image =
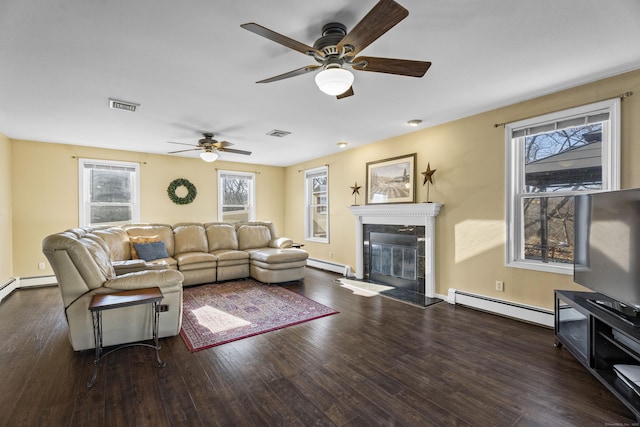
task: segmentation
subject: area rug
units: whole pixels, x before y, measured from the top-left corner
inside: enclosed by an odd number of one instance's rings
[[[269,286],[256,281],[247,279],[185,288],[183,292],[183,320],[180,334],[189,350],[195,352],[223,344],[338,313],[332,309],[280,286]]]

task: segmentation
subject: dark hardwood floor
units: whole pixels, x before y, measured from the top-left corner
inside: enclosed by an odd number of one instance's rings
[[[565,350],[556,350],[552,330],[441,302],[424,310],[379,296],[370,298],[357,296],[335,284],[336,275],[309,268],[304,283],[287,284],[288,288],[338,310],[338,314],[191,354],[179,336],[162,339],[161,357],[167,362],[166,368],[157,368],[153,350],[137,346],[116,352],[104,359],[94,388],[85,388],[92,371],[92,352],[73,352],[66,337],[67,330],[58,290],[54,287],[17,290],[0,305],[0,426],[155,426],[185,425],[254,426],[365,426],[388,425],[421,426],[471,425],[476,426],[584,426],[631,425],[635,422],[630,413]]]

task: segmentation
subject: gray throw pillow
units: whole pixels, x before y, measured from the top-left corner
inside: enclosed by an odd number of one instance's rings
[[[149,243],[134,243],[135,249],[138,254],[139,258],[148,261],[156,260],[157,259],[168,258],[168,254],[166,250],[164,242],[153,242]]]

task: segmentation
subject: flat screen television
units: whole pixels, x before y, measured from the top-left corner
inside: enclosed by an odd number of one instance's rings
[[[640,188],[576,196],[575,207],[574,238],[575,242],[574,263],[574,281],[613,300],[594,300],[593,302],[610,309],[631,321],[636,326],[640,325]]]

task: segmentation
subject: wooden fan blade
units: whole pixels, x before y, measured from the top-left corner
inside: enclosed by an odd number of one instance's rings
[[[348,90],[343,93],[336,96],[337,99],[342,99],[354,95],[353,86],[351,86]]]
[[[338,51],[341,52],[343,47],[348,45],[353,47],[354,51],[348,54],[348,56],[354,56],[409,15],[409,13],[407,9],[392,0],[380,0],[370,11],[337,45]]]
[[[319,50],[305,44],[273,31],[256,23],[246,23],[239,25],[243,28],[254,33],[287,47],[307,55],[313,56],[315,53],[321,57],[325,55]]]
[[[306,66],[289,72],[256,82],[257,83],[268,83],[277,81],[296,76],[308,73],[316,70],[322,66],[319,65],[309,65],[311,66]]]
[[[233,143],[226,141],[220,141],[214,144],[217,149],[222,149],[234,145]]]
[[[400,75],[418,77],[422,77],[431,66],[431,62],[421,61],[407,60],[387,58],[371,57],[362,56],[354,59],[352,66],[355,70],[386,73]]]
[[[180,150],[176,151],[168,152],[168,154],[172,154],[184,152],[191,151],[197,151],[201,149],[199,148],[195,148],[193,149]]]
[[[173,144],[185,145],[194,147],[198,147],[198,145],[191,144],[178,142],[168,141],[166,142]]]
[[[252,153],[253,152],[241,150],[235,149],[226,148],[222,148],[218,151],[225,152],[239,154],[247,155],[251,155]]]

